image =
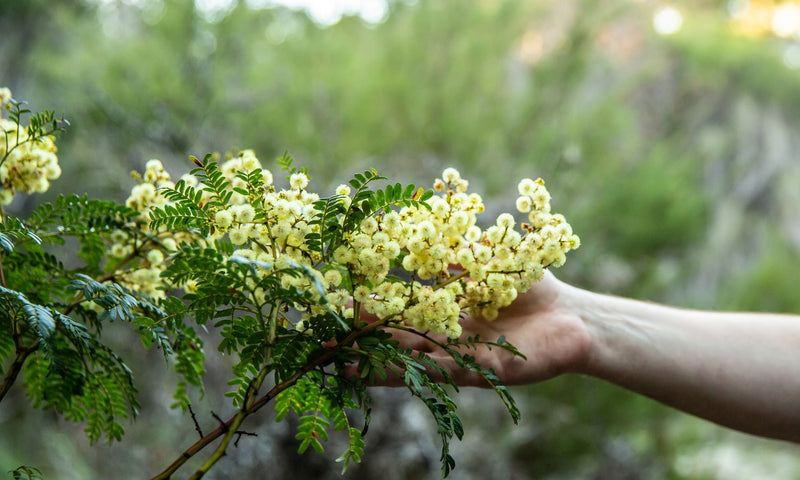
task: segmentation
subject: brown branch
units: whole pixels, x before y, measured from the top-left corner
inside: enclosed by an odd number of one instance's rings
[[[7,285],[4,273],[2,259],[4,254],[0,253],[0,284],[4,287],[8,286]]]
[[[0,403],[16,380],[16,379],[29,355],[36,351],[40,345],[35,344],[29,347],[22,347],[18,346],[15,359],[14,360],[0,387]]]
[[[39,344],[35,343],[30,346],[24,345],[20,326],[16,320],[16,314],[11,311],[11,326],[13,338],[15,346],[16,356],[9,370],[3,379],[3,381],[0,385],[0,403],[2,401],[16,380],[24,364],[28,357],[39,348]],[[2,286],[6,288],[6,283],[2,268],[2,254],[0,254],[0,275],[2,278]]]

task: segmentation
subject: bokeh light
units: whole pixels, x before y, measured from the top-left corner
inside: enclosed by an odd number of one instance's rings
[[[658,34],[665,35],[670,35],[679,31],[683,25],[683,16],[676,8],[669,6],[660,7],[654,14],[653,19],[653,28]]]

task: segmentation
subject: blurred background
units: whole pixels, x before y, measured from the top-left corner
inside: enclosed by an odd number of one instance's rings
[[[552,193],[554,210],[565,214],[584,243],[556,275],[584,288],[694,308],[800,312],[797,279],[800,257],[800,2],[759,0],[561,0],[557,1],[451,0],[0,0],[0,84],[11,88],[15,97],[64,114],[73,124],[58,143],[63,175],[47,194],[18,199],[9,210],[21,214],[60,193],[79,192],[123,201],[133,183],[128,173],[159,157],[175,175],[190,169],[187,155],[252,147],[268,168],[286,149],[312,172],[312,189],[326,193],[355,171],[372,167],[400,181],[427,184],[447,166],[457,167],[494,213],[513,210],[518,178],[544,176]],[[796,446],[744,436],[678,413],[594,379],[571,376],[514,391],[524,413],[516,428],[491,392],[465,389],[460,396],[466,439],[454,445],[455,479],[788,479],[800,476]],[[5,472],[21,464],[39,466],[47,479],[146,478],[158,472],[195,439],[191,418],[170,409],[173,377],[159,352],[140,349],[123,324],[107,330],[135,371],[144,409],[120,444],[89,446],[79,426],[58,419],[53,412],[30,409],[18,385],[0,408],[0,468]],[[439,444],[428,415],[402,390],[377,390],[365,461],[346,473],[348,479],[438,479]],[[275,424],[267,411],[245,427],[260,436],[243,439],[212,472],[211,478],[338,479],[341,438],[331,440],[325,459],[313,453],[297,456],[292,422]],[[223,415],[231,408],[221,396],[230,364],[216,360],[210,342],[208,392],[194,407],[205,430],[216,426],[210,411]]]

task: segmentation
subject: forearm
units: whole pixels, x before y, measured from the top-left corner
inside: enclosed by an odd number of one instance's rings
[[[592,340],[589,356],[582,371],[647,396],[668,405],[731,428],[763,436],[800,442],[800,317],[787,315],[708,312],[678,309],[632,300],[595,294],[575,289],[571,296],[575,307],[586,324]]]

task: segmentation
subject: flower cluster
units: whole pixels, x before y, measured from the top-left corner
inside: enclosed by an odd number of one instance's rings
[[[136,259],[129,267],[120,270],[115,276],[120,285],[156,298],[165,298],[165,288],[160,274],[167,268],[169,255],[175,252],[181,243],[213,241],[220,238],[228,231],[231,243],[244,242],[241,238],[246,229],[239,223],[239,229],[231,229],[233,217],[226,223],[226,216],[235,214],[236,219],[254,219],[239,211],[243,209],[253,212],[253,208],[245,204],[247,198],[232,191],[229,208],[216,211],[216,233],[204,239],[187,232],[173,232],[166,229],[151,231],[148,221],[152,210],[173,203],[164,196],[165,191],[176,186],[169,173],[159,159],[152,159],[147,162],[143,173],[133,172],[132,176],[138,180],[125,202],[126,206],[140,212],[138,224],[133,228],[112,232],[112,243],[108,251],[110,257],[120,264]],[[251,150],[247,150],[221,164],[221,170],[233,188],[242,188],[241,180],[236,177],[237,172],[261,169],[260,163]],[[195,176],[185,174],[179,178],[187,185],[203,190]],[[196,282],[191,281],[181,287],[190,292],[194,290]],[[264,170],[263,177],[271,182],[270,172]],[[208,201],[211,192],[204,191],[203,201]]]
[[[320,196],[307,190],[309,179],[304,172],[291,171],[287,188],[276,188],[271,171],[264,169],[252,151],[246,150],[218,165],[228,184],[227,202],[209,209],[207,244],[225,238],[236,247],[233,256],[258,263],[261,275],[280,275],[281,287],[311,292],[317,301],[324,292],[327,302],[289,305],[300,312],[300,320],[293,324],[298,330],[308,330],[308,320],[332,307],[342,317],[353,318],[361,308],[386,322],[403,323],[416,329],[458,338],[461,334],[460,317],[462,312],[492,321],[500,310],[542,277],[545,268],[564,264],[566,252],[578,248],[580,241],[562,215],[550,213],[550,197],[542,180],[523,179],[519,184],[518,211],[528,214],[528,222],[518,228],[514,216],[503,212],[488,227],[479,225],[478,215],[485,210],[481,196],[468,192],[468,183],[454,168],[447,168],[433,186],[437,193],[424,202],[399,202],[389,208],[377,208],[354,225],[348,223],[356,193],[349,185],[340,185],[331,199],[342,207],[336,217],[341,237],[335,242],[310,243],[309,238],[320,233]],[[159,272],[165,268],[165,259],[179,242],[199,239],[168,232],[149,232],[160,240],[157,244],[145,239],[132,242],[120,232],[119,241],[112,246],[111,255],[121,258],[139,251],[146,259],[123,279],[132,287],[158,297],[163,288],[159,283]],[[174,186],[158,161],[152,161],[126,203],[143,213],[169,203],[160,192]],[[248,294],[255,305],[262,306],[267,295],[253,278]],[[206,185],[198,185],[195,177],[183,176],[184,182],[202,192],[204,204],[213,196]],[[307,275],[281,274],[287,267],[302,266]],[[202,278],[183,286],[190,292]]]
[[[41,193],[47,191],[51,180],[57,179],[61,175],[61,171],[56,154],[56,147],[52,136],[47,135],[33,138],[29,137],[28,129],[9,119],[3,119],[0,114],[0,128],[2,132],[0,136],[0,205],[6,205],[10,204],[16,192],[29,193]],[[0,112],[11,100],[11,92],[6,88],[0,88]]]
[[[164,190],[175,186],[160,160],[152,159],[146,163],[144,174],[133,173],[134,178],[138,179],[139,183],[133,187],[125,203],[129,207],[141,213],[138,223],[134,228],[113,231],[111,235],[112,243],[108,252],[110,257],[120,265],[134,259],[140,260],[128,268],[119,270],[115,276],[118,283],[128,288],[148,295],[154,298],[163,298],[165,294],[161,274],[167,265],[165,261],[169,254],[176,251],[180,243],[194,240],[193,235],[183,232],[174,232],[164,231],[154,232],[149,229],[147,222],[150,210],[170,203],[163,195]],[[185,174],[183,180],[197,183],[193,177]]]
[[[380,284],[364,299],[364,308],[382,318],[402,314],[406,323],[420,330],[446,334],[453,339],[460,335],[459,315],[462,311],[491,320],[497,317],[499,309],[510,304],[514,299],[542,277],[544,268],[563,265],[566,252],[579,247],[579,240],[561,215],[550,215],[549,197],[542,181],[523,180],[518,187],[524,199],[535,193],[535,202],[527,209],[532,225],[522,224],[522,232],[515,230],[515,218],[509,213],[500,214],[493,224],[484,229],[479,226],[477,215],[484,210],[483,199],[477,194],[467,192],[468,184],[455,169],[447,168],[433,186],[440,194],[429,200],[430,209],[405,207],[399,211],[368,218],[362,225],[362,235],[372,235],[371,241],[361,240],[363,245],[351,245],[352,254],[359,250],[358,258],[376,258],[380,249],[388,250],[388,259],[403,251],[400,265],[413,278],[401,287],[388,288]],[[386,274],[385,263],[368,262],[374,273],[370,281],[374,284]],[[378,247],[374,254],[366,255],[364,248],[371,244]],[[355,272],[365,267],[355,263]]]

